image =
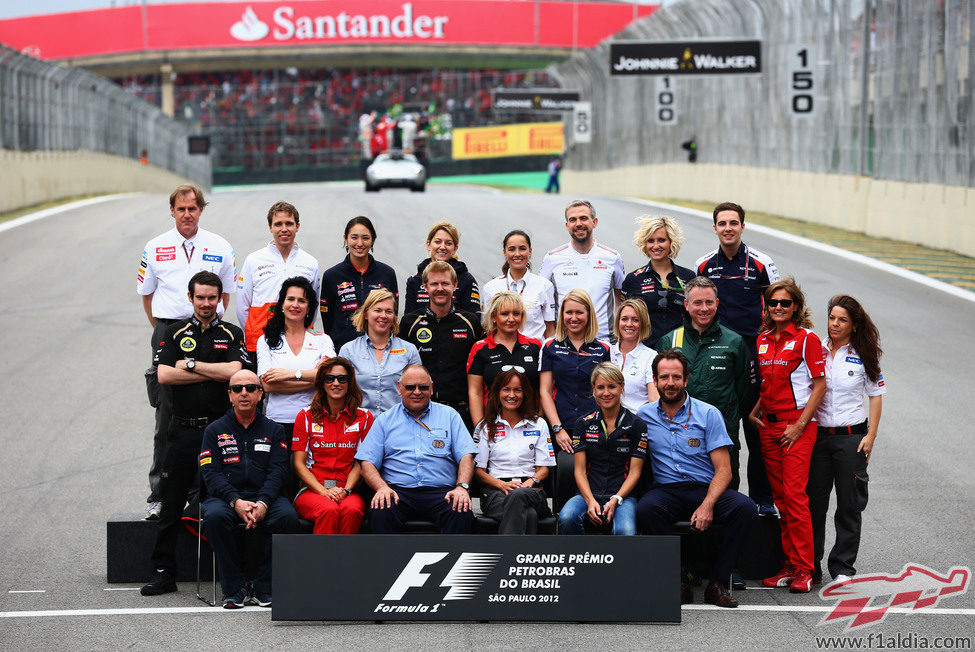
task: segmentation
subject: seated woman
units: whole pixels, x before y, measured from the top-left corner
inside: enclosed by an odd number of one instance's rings
[[[318,365],[322,359],[334,356],[335,352],[330,336],[310,330],[318,300],[310,281],[302,277],[294,277],[284,281],[273,313],[257,343],[257,370],[268,398],[265,416],[283,425],[287,436],[291,437],[296,414],[303,408],[309,405],[314,391],[313,383]]]
[[[657,353],[643,343],[651,334],[650,321],[643,301],[639,299],[627,299],[620,304],[614,326],[617,341],[610,346],[610,360],[622,370],[625,382],[622,404],[629,410],[635,414],[644,404],[658,400],[658,394],[653,382],[652,369],[652,362]]]
[[[526,312],[521,295],[510,291],[501,291],[494,295],[488,305],[484,321],[485,330],[488,334],[486,338],[475,343],[470,352],[467,363],[468,383],[468,402],[473,423],[478,424],[484,417],[484,407],[486,400],[486,390],[492,386],[495,379],[503,370],[515,369],[525,375],[536,396],[539,388],[539,368],[541,341],[524,336],[520,331],[524,324]]]
[[[558,448],[567,453],[573,453],[571,434],[579,418],[596,410],[596,403],[593,398],[590,377],[593,370],[600,362],[608,362],[610,358],[609,344],[597,339],[598,325],[591,299],[585,290],[575,289],[567,292],[560,306],[555,337],[547,340],[542,348],[540,383],[540,404],[549,423]]]
[[[624,385],[623,375],[615,365],[605,362],[599,364],[591,373],[591,385],[599,409],[579,420],[572,438],[574,453],[574,475],[578,493],[566,502],[558,516],[562,534],[584,534],[584,520],[588,517],[591,522],[597,525],[611,524],[613,535],[633,535],[637,534],[636,513],[637,500],[631,496],[640,479],[647,450],[646,427],[644,422],[622,406],[621,401]]]
[[[418,351],[414,345],[396,336],[398,329],[398,320],[395,313],[395,297],[389,290],[381,289],[370,292],[360,309],[353,315],[352,323],[361,336],[343,345],[339,354],[351,362],[360,381],[363,395],[362,406],[377,415],[401,403],[397,388],[397,383],[405,368],[411,364],[422,364]]]
[[[341,357],[330,357],[320,366],[314,380],[315,393],[310,406],[301,410],[296,417],[292,445],[294,469],[302,485],[294,501],[296,511],[300,517],[314,522],[314,534],[354,534],[359,532],[365,507],[362,497],[353,492],[360,478],[360,465],[354,458],[357,446],[372,426],[374,415],[361,407],[362,393],[357,384],[353,364]]]
[[[547,424],[538,416],[533,388],[526,375],[514,369],[508,369],[497,376],[490,389],[484,418],[478,425],[474,435],[478,450],[475,460],[477,478],[484,486],[481,502],[483,515],[500,521],[499,534],[536,534],[538,519],[552,515],[541,483],[555,464],[555,457]]]

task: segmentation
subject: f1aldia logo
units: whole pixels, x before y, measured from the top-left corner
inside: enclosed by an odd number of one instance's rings
[[[820,597],[824,600],[838,600],[831,611],[821,621],[821,625],[849,619],[845,631],[874,625],[884,621],[891,608],[907,608],[914,611],[935,606],[944,598],[963,594],[967,591],[971,573],[968,567],[954,567],[943,574],[916,563],[906,564],[899,574],[891,575],[881,574],[858,576],[839,582],[834,582],[820,590]]]
[[[474,553],[466,552],[460,554],[457,560],[446,574],[439,586],[448,589],[443,598],[444,601],[472,599],[483,584],[488,575],[495,567],[502,555],[498,553]],[[424,587],[432,573],[423,572],[426,567],[434,565],[448,556],[448,552],[416,552],[382,598],[386,601],[401,601],[410,589]]]

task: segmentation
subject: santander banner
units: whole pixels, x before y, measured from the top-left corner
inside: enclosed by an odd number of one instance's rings
[[[570,47],[589,48],[622,29],[635,18],[649,15],[658,7],[620,3],[529,0],[373,0],[364,3],[353,0],[300,0],[294,1],[169,4],[149,4],[145,9],[135,6],[0,20],[0,42],[36,57],[53,60],[150,51],[343,44],[417,44]]]

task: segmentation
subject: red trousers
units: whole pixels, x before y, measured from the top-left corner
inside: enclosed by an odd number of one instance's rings
[[[786,426],[797,421],[793,420],[768,423],[759,431],[764,459],[774,501],[780,513],[781,539],[785,563],[796,569],[812,573],[814,566],[813,532],[808,498],[806,491],[813,448],[817,437],[817,423],[811,420],[803,430],[802,434],[787,451],[780,443],[780,437]]]
[[[348,496],[338,503],[331,499],[307,490],[300,493],[294,502],[295,509],[299,517],[314,522],[313,534],[355,534],[359,533],[364,514],[365,506],[363,499],[359,494],[354,493]]]

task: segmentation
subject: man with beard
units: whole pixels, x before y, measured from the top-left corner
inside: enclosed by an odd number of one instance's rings
[[[621,287],[626,274],[621,256],[617,251],[596,243],[593,233],[598,223],[593,205],[587,200],[573,200],[565,210],[565,225],[571,237],[569,243],[547,252],[538,275],[551,281],[555,287],[557,307],[569,291],[577,288],[585,290],[592,300],[599,326],[597,338],[607,340],[611,331],[609,327],[615,304],[610,299],[612,295],[616,303],[622,300]]]
[[[705,602],[727,608],[737,607],[738,603],[730,594],[728,586],[733,568],[758,512],[751,499],[736,491],[728,489],[732,474],[728,450],[732,443],[727,434],[721,412],[714,406],[692,398],[686,392],[689,364],[683,352],[669,348],[657,355],[652,364],[654,382],[660,397],[659,401],[644,405],[637,414],[647,425],[648,448],[655,484],[640,500],[637,507],[637,517],[640,531],[645,534],[669,534],[674,521],[688,519],[695,530],[706,531],[713,521],[724,526],[721,547],[704,594]],[[693,602],[693,590],[690,585],[681,583],[681,603]]]
[[[457,286],[457,273],[451,265],[442,261],[432,261],[422,272],[422,283],[429,297],[429,303],[425,308],[404,315],[400,329],[402,337],[416,346],[424,366],[429,370],[433,380],[433,400],[454,408],[461,416],[469,431],[474,432],[468,402],[466,364],[472,345],[484,337],[483,328],[474,314],[457,310],[454,306],[452,298]]]

